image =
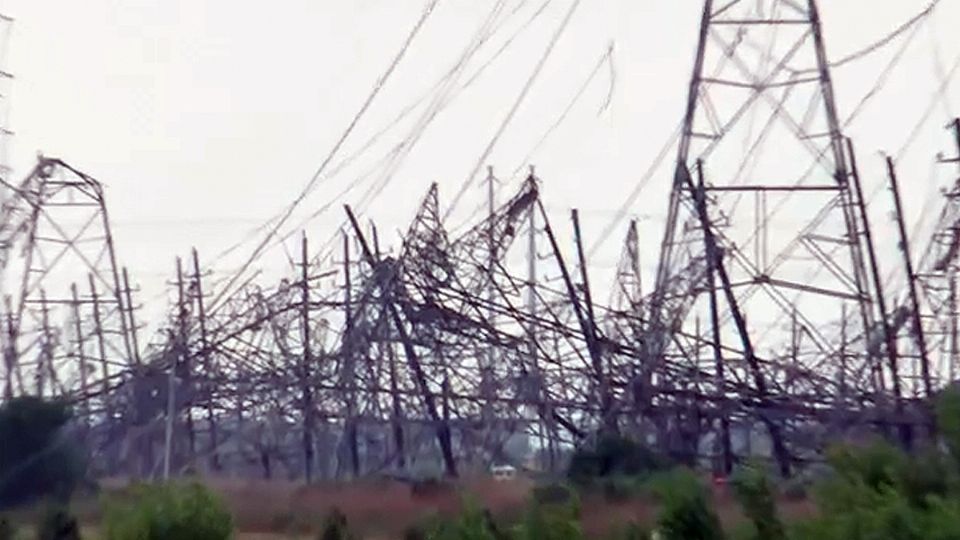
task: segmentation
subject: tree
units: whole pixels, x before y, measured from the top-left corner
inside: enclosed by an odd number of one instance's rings
[[[671,464],[668,460],[640,443],[618,435],[601,434],[593,445],[578,448],[572,457],[568,470],[568,477],[575,483],[582,485],[598,479],[620,476],[644,476],[667,469]]]
[[[13,399],[0,406],[0,500],[0,507],[23,504],[45,497],[52,497],[66,501],[83,476],[83,466],[76,445],[62,435],[63,428],[72,418],[71,410],[66,404],[56,401],[46,401],[37,397],[27,396]]]

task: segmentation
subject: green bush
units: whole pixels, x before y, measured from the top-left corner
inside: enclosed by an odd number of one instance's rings
[[[404,534],[405,540],[581,540],[583,536],[579,525],[579,503],[574,495],[562,486],[553,485],[544,487],[551,489],[545,491],[541,488],[541,500],[535,494],[529,501],[520,520],[511,528],[505,527],[497,522],[488,510],[482,509],[470,500],[466,500],[460,513],[453,519],[437,519],[424,528],[410,528]],[[561,492],[567,496],[556,497]],[[631,540],[635,537],[626,537]]]
[[[618,476],[646,476],[651,473],[664,470],[671,465],[669,461],[636,441],[615,435],[600,435],[594,444],[581,447],[576,450],[571,458],[567,473],[569,479],[580,485],[590,484],[594,479]]]
[[[907,456],[896,448],[882,441],[876,441],[864,447],[840,446],[829,449],[827,453],[827,460],[833,470],[834,474],[846,479],[862,481],[868,487],[875,490],[897,486],[899,474],[907,463]]]
[[[346,516],[338,508],[334,507],[325,518],[318,540],[350,540],[354,537],[350,533]]]
[[[960,494],[956,489],[956,470],[942,453],[931,450],[910,455],[883,443],[876,443],[863,448],[850,447],[834,449],[828,454],[833,474],[816,485],[814,490],[819,516],[793,525],[791,537],[800,540],[912,540],[960,538]]]
[[[739,469],[733,478],[732,486],[734,493],[752,527],[752,538],[756,540],[785,540],[784,528],[777,512],[775,497],[767,476],[762,468],[758,465],[750,465]]]
[[[171,484],[137,485],[127,497],[108,501],[104,523],[105,540],[225,540],[231,537],[233,519],[220,500],[200,484]]]
[[[534,502],[549,505],[578,505],[576,493],[569,487],[561,483],[550,483],[548,484],[538,485],[533,488],[531,497]]]
[[[960,502],[956,498],[948,500],[937,498],[933,498],[930,503],[927,517],[925,521],[927,534],[927,539],[938,540],[944,540],[960,538]]]
[[[69,513],[68,509],[64,506],[56,503],[52,503],[47,505],[42,515],[37,528],[39,540],[81,540],[80,529],[77,519]]]
[[[938,396],[935,403],[936,423],[941,436],[954,462],[955,470],[960,470],[960,388],[952,386],[942,391]]]
[[[937,426],[947,452],[931,447],[910,454],[882,441],[861,447],[847,446],[832,448],[827,453],[828,468],[805,481],[801,476],[787,483],[784,492],[801,498],[811,493],[819,511],[816,516],[785,524],[778,515],[774,488],[761,466],[751,465],[736,471],[731,486],[748,519],[730,537],[747,540],[960,540],[960,387],[943,391],[936,402]],[[408,540],[581,540],[583,536],[579,523],[579,504],[575,492],[559,483],[536,487],[520,522],[506,534],[487,513],[470,506],[455,520],[433,528],[424,534],[409,533]],[[655,536],[636,526],[618,531],[609,537],[618,540],[637,540],[655,537],[667,540],[722,540],[725,536],[701,482],[694,473],[684,468],[654,474],[645,485],[661,502]],[[578,449],[571,462],[567,476],[577,484],[601,488],[609,500],[628,496],[638,480],[666,467],[666,462],[640,445],[621,438],[601,437],[594,445]]]
[[[37,397],[17,397],[0,406],[0,465],[0,508],[29,503],[45,497],[53,497],[65,502],[83,477],[84,469],[79,450],[66,438],[61,436],[61,431],[73,416],[68,406],[60,402],[49,402]]]
[[[10,520],[5,516],[0,516],[0,540],[14,540],[16,537],[16,530]]]
[[[616,475],[598,480],[600,491],[607,501],[614,502],[623,502],[635,498],[638,494],[642,493],[645,484],[641,478]]]
[[[579,521],[579,503],[574,500],[570,502],[559,504],[542,503],[532,499],[529,503],[521,523],[514,528],[513,535],[514,540],[582,540],[583,536]]]
[[[453,520],[436,520],[425,535],[429,540],[501,540],[495,523],[490,519],[488,514],[471,501],[467,500],[457,518]]]
[[[426,531],[420,526],[416,525],[413,525],[406,528],[403,533],[402,540],[427,540],[428,536]]]
[[[951,466],[942,453],[931,450],[926,450],[915,455],[908,461],[904,462],[897,474],[897,488],[907,499],[911,505],[919,507],[926,507],[930,501],[931,497],[946,497],[951,489],[954,482],[954,476]]]
[[[665,540],[720,540],[725,538],[718,518],[710,506],[702,485],[693,472],[686,469],[677,469],[656,476],[652,482],[653,491],[663,504],[657,520],[657,529]]]
[[[794,501],[800,501],[808,499],[808,480],[799,476],[797,476],[784,480],[780,487],[780,493],[784,499]]]
[[[907,500],[894,489],[884,488],[878,491],[870,488],[861,482],[851,481],[830,482],[830,487],[820,492],[818,503],[821,511],[818,517],[796,524],[792,536],[798,540],[865,540],[869,539],[884,540],[919,540],[927,538],[924,532],[924,514],[911,506]]]

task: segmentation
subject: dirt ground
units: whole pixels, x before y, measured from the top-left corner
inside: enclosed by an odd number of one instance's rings
[[[532,481],[523,479],[501,482],[486,478],[476,478],[463,481],[430,494],[413,494],[409,486],[393,482],[366,482],[338,485],[303,486],[255,482],[210,482],[211,486],[223,495],[233,510],[241,530],[260,533],[275,532],[284,519],[293,518],[295,527],[313,530],[327,512],[335,506],[345,513],[352,528],[367,538],[400,538],[406,528],[415,525],[436,514],[451,515],[458,511],[465,497],[488,509],[499,518],[511,521],[519,518],[534,486]],[[587,537],[601,537],[630,523],[653,524],[659,508],[652,500],[641,498],[612,502],[600,494],[584,494],[582,498],[582,524]],[[722,487],[715,487],[711,494],[717,512],[725,526],[732,527],[744,518],[733,495]],[[782,500],[778,506],[785,520],[814,513],[812,503],[804,500]]]
[[[455,487],[441,486],[426,493],[414,494],[409,485],[388,481],[368,481],[344,484],[332,484],[305,486],[273,482],[269,483],[253,481],[212,481],[207,483],[222,495],[234,513],[239,528],[246,532],[308,531],[315,530],[328,512],[335,506],[345,514],[351,527],[366,536],[398,537],[405,529],[439,513],[449,515],[459,511],[462,492],[497,514],[522,506],[532,485],[522,481],[505,483],[485,479],[465,482]]]
[[[522,480],[500,482],[487,478],[461,480],[456,485],[440,484],[432,489],[414,493],[410,485],[390,480],[374,480],[345,483],[326,483],[307,486],[294,482],[208,478],[202,481],[221,496],[233,514],[240,539],[263,540],[271,538],[313,537],[330,509],[337,508],[346,515],[351,529],[368,539],[399,539],[407,528],[421,523],[435,515],[452,515],[458,512],[465,496],[498,515],[510,517],[522,509],[533,485],[532,481]],[[87,501],[78,501],[75,510],[83,523],[97,523],[100,512]],[[100,482],[101,488],[106,494],[123,488],[125,481],[113,479]]]
[[[263,540],[299,538],[314,538],[326,514],[335,506],[347,516],[351,530],[368,540],[390,540],[402,538],[404,530],[436,515],[452,515],[458,511],[464,497],[470,498],[499,517],[508,520],[519,518],[534,483],[529,480],[496,481],[488,478],[463,479],[454,485],[441,485],[425,492],[414,493],[410,485],[386,480],[304,486],[293,482],[221,479],[205,479],[204,483],[221,495],[235,517],[239,540]],[[601,537],[632,522],[650,525],[655,519],[657,508],[652,501],[640,499],[612,503],[598,494],[582,496],[582,524],[587,537]],[[726,526],[733,526],[743,518],[732,495],[717,487],[712,495],[718,513]],[[86,538],[98,538],[95,525],[99,520],[97,497],[88,497],[75,503],[75,511],[85,525]],[[779,506],[785,518],[808,515],[814,511],[810,502],[785,500]],[[107,493],[122,488],[123,481],[103,481],[100,488]]]

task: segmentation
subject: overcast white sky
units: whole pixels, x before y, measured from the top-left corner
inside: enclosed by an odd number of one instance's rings
[[[143,288],[142,301],[161,293],[176,255],[187,256],[192,245],[208,260],[283,208],[304,186],[351,119],[413,25],[426,2],[415,0],[277,0],[273,2],[222,0],[8,0],[1,8],[16,19],[5,68],[16,76],[11,99],[12,161],[17,178],[26,172],[37,151],[62,158],[105,183],[119,254]],[[568,240],[567,209],[579,206],[590,244],[610,220],[681,118],[702,3],[697,0],[584,0],[518,114],[488,160],[502,178],[510,175],[569,101],[612,41],[615,46],[611,105],[597,115],[611,88],[610,68],[605,65],[566,120],[533,157],[558,228]],[[464,182],[570,5],[570,0],[554,0],[477,83],[464,92],[436,119],[368,211],[387,233],[405,225],[430,182],[439,181],[444,205]],[[939,84],[934,56],[949,70],[960,53],[960,0],[942,0],[933,18],[924,24],[882,92],[851,130],[865,159],[879,162],[873,151],[900,149]],[[492,6],[493,0],[440,0],[439,6],[345,149],[348,154],[431,86],[451,65]],[[923,9],[929,0],[833,0],[820,2],[829,56],[837,59],[874,41]],[[934,153],[951,149],[942,125],[960,106],[960,87],[952,85],[902,162],[908,210],[914,221],[950,175],[930,176]],[[904,37],[864,61],[838,69],[835,75],[841,114],[850,109],[874,83]],[[665,167],[630,211],[649,218],[642,227],[644,265],[655,265],[670,173]],[[402,128],[390,141],[323,185],[306,200],[298,217],[319,207],[373,165],[409,128]],[[479,66],[543,2],[531,0],[486,46],[467,73]],[[333,235],[343,216],[339,204],[308,226],[310,237],[318,244]],[[601,281],[617,260],[623,228],[607,240],[592,262]],[[455,213],[455,224],[482,202],[482,191],[473,188]],[[260,264],[277,269],[284,263],[275,251]],[[368,184],[363,184],[343,202],[355,202]],[[875,210],[881,217],[889,207],[885,199]]]

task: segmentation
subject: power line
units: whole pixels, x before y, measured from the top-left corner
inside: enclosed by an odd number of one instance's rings
[[[428,90],[406,106],[391,120],[370,137],[356,150],[332,167],[326,175],[327,178],[334,177],[350,164],[370,150],[380,139],[409,116],[448,82],[451,76],[460,64],[459,63],[439,78]],[[486,61],[454,95],[457,95],[481,78],[484,73],[509,47],[514,41],[545,9],[554,0],[545,0],[533,15],[501,45],[499,49]],[[354,188],[350,186],[302,221],[277,241],[282,242],[300,230],[310,221],[316,218]],[[214,258],[214,262],[221,260],[247,242],[255,235],[266,228],[273,222],[280,218],[279,214],[269,221],[252,230],[249,235],[220,253]],[[481,45],[498,32],[503,23],[517,13],[526,4],[525,0],[514,8],[504,21],[499,24],[495,30],[480,38]],[[397,152],[396,146],[380,159],[380,163]],[[374,172],[370,171],[362,177],[366,178]],[[499,11],[499,7],[495,7],[494,12]]]
[[[559,40],[564,33],[582,0],[574,0],[567,12],[561,24],[552,37],[546,49],[534,68],[506,116],[478,159],[466,180],[457,193],[443,216],[444,221],[448,218],[462,197],[473,183],[478,172],[487,160],[497,142],[511,122],[537,79]]]
[[[913,17],[879,40],[859,50],[849,54],[838,60],[830,63],[829,66],[834,69],[841,67],[847,64],[863,58],[879,50],[891,42],[931,14],[940,2],[940,0],[933,0],[928,7]]]
[[[211,311],[227,295],[233,285],[262,252],[273,236],[282,226],[317,183],[327,166],[345,142],[401,62],[411,44],[433,12],[439,0],[429,0],[420,17],[386,70],[380,77],[363,104],[339,139],[305,187],[251,254],[247,260],[213,299],[210,305]]]
[[[610,64],[610,87],[606,98],[600,109],[600,114],[608,107],[612,97],[615,72],[612,66],[613,50],[613,42],[602,55],[588,76],[553,124],[546,130],[533,147],[524,157],[511,174],[510,179],[515,178],[522,169],[529,164],[531,158],[561,124],[565,121],[569,114],[589,87],[605,64]]]

